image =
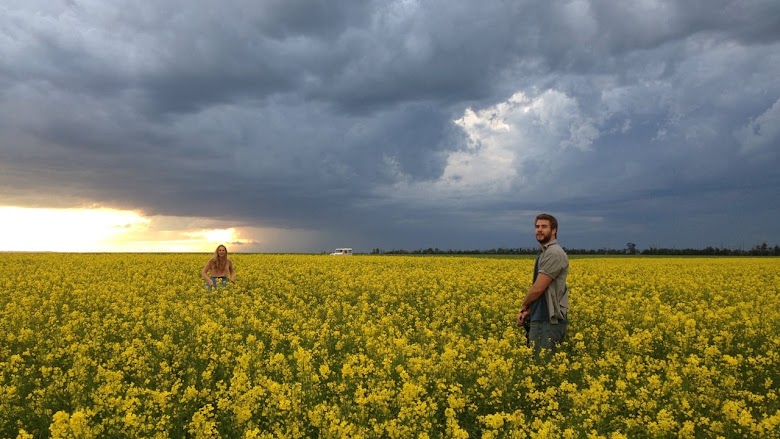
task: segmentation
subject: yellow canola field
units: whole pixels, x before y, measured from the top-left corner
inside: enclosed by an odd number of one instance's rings
[[[209,294],[198,274],[208,254],[22,254],[2,254],[3,275],[0,279],[0,438],[118,438],[149,437],[235,438],[310,437],[333,438],[487,438],[780,437],[780,260],[773,258],[572,258],[569,281],[572,305],[566,343],[554,358],[533,359],[515,322],[520,301],[530,282],[533,258],[270,255],[233,254],[239,284]]]

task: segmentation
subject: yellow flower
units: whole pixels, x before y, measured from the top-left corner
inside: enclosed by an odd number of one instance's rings
[[[17,420],[0,433],[1,437],[112,437],[130,430],[142,437],[192,436],[283,437],[485,437],[770,437],[779,427],[780,336],[774,323],[780,315],[780,261],[775,258],[570,258],[570,308],[566,339],[552,361],[535,361],[514,318],[534,267],[532,257],[497,258],[357,255],[348,259],[311,255],[234,254],[242,282],[218,295],[204,293],[199,275],[203,255],[79,254],[8,254],[2,255],[6,275],[0,278],[0,418]]]

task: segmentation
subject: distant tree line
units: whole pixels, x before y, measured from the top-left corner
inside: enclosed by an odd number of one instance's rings
[[[709,246],[703,249],[672,249],[651,247],[640,252],[644,255],[691,255],[714,256],[780,256],[780,245],[776,245],[772,247],[765,243],[753,246],[750,250],[719,248]]]
[[[660,248],[652,246],[640,251],[634,243],[628,242],[626,248],[620,249],[575,249],[565,248],[566,252],[571,255],[664,255],[681,256],[685,255],[696,256],[780,256],[780,245],[770,246],[765,242],[753,246],[750,250],[722,248],[708,246],[702,249],[692,248]],[[536,247],[518,248],[500,248],[477,250],[460,250],[433,248],[429,248],[410,250],[401,249],[385,250],[378,248],[373,248],[369,254],[382,255],[534,255],[540,250]]]
[[[369,254],[383,254],[416,255],[420,254],[453,255],[510,255],[533,254],[537,253],[539,249],[529,248],[500,248],[494,249],[472,250],[447,249],[431,248],[410,250],[402,249],[384,250],[379,248],[375,248]]]

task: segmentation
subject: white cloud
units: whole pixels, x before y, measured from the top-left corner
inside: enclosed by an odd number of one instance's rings
[[[391,173],[399,177],[393,188],[385,188],[393,197],[438,204],[435,199],[442,201],[465,198],[487,200],[517,191],[518,187],[531,188],[533,184],[531,177],[556,163],[561,154],[574,149],[588,151],[600,133],[593,120],[581,112],[576,99],[556,90],[548,90],[534,97],[519,91],[505,101],[483,109],[466,109],[462,117],[453,122],[464,131],[468,139],[467,148],[449,153],[442,175],[434,181],[412,181],[408,178],[403,178],[395,162]]]

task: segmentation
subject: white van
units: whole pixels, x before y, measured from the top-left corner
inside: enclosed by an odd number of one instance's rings
[[[334,252],[330,254],[336,256],[352,255],[353,253],[352,248],[336,248]]]

